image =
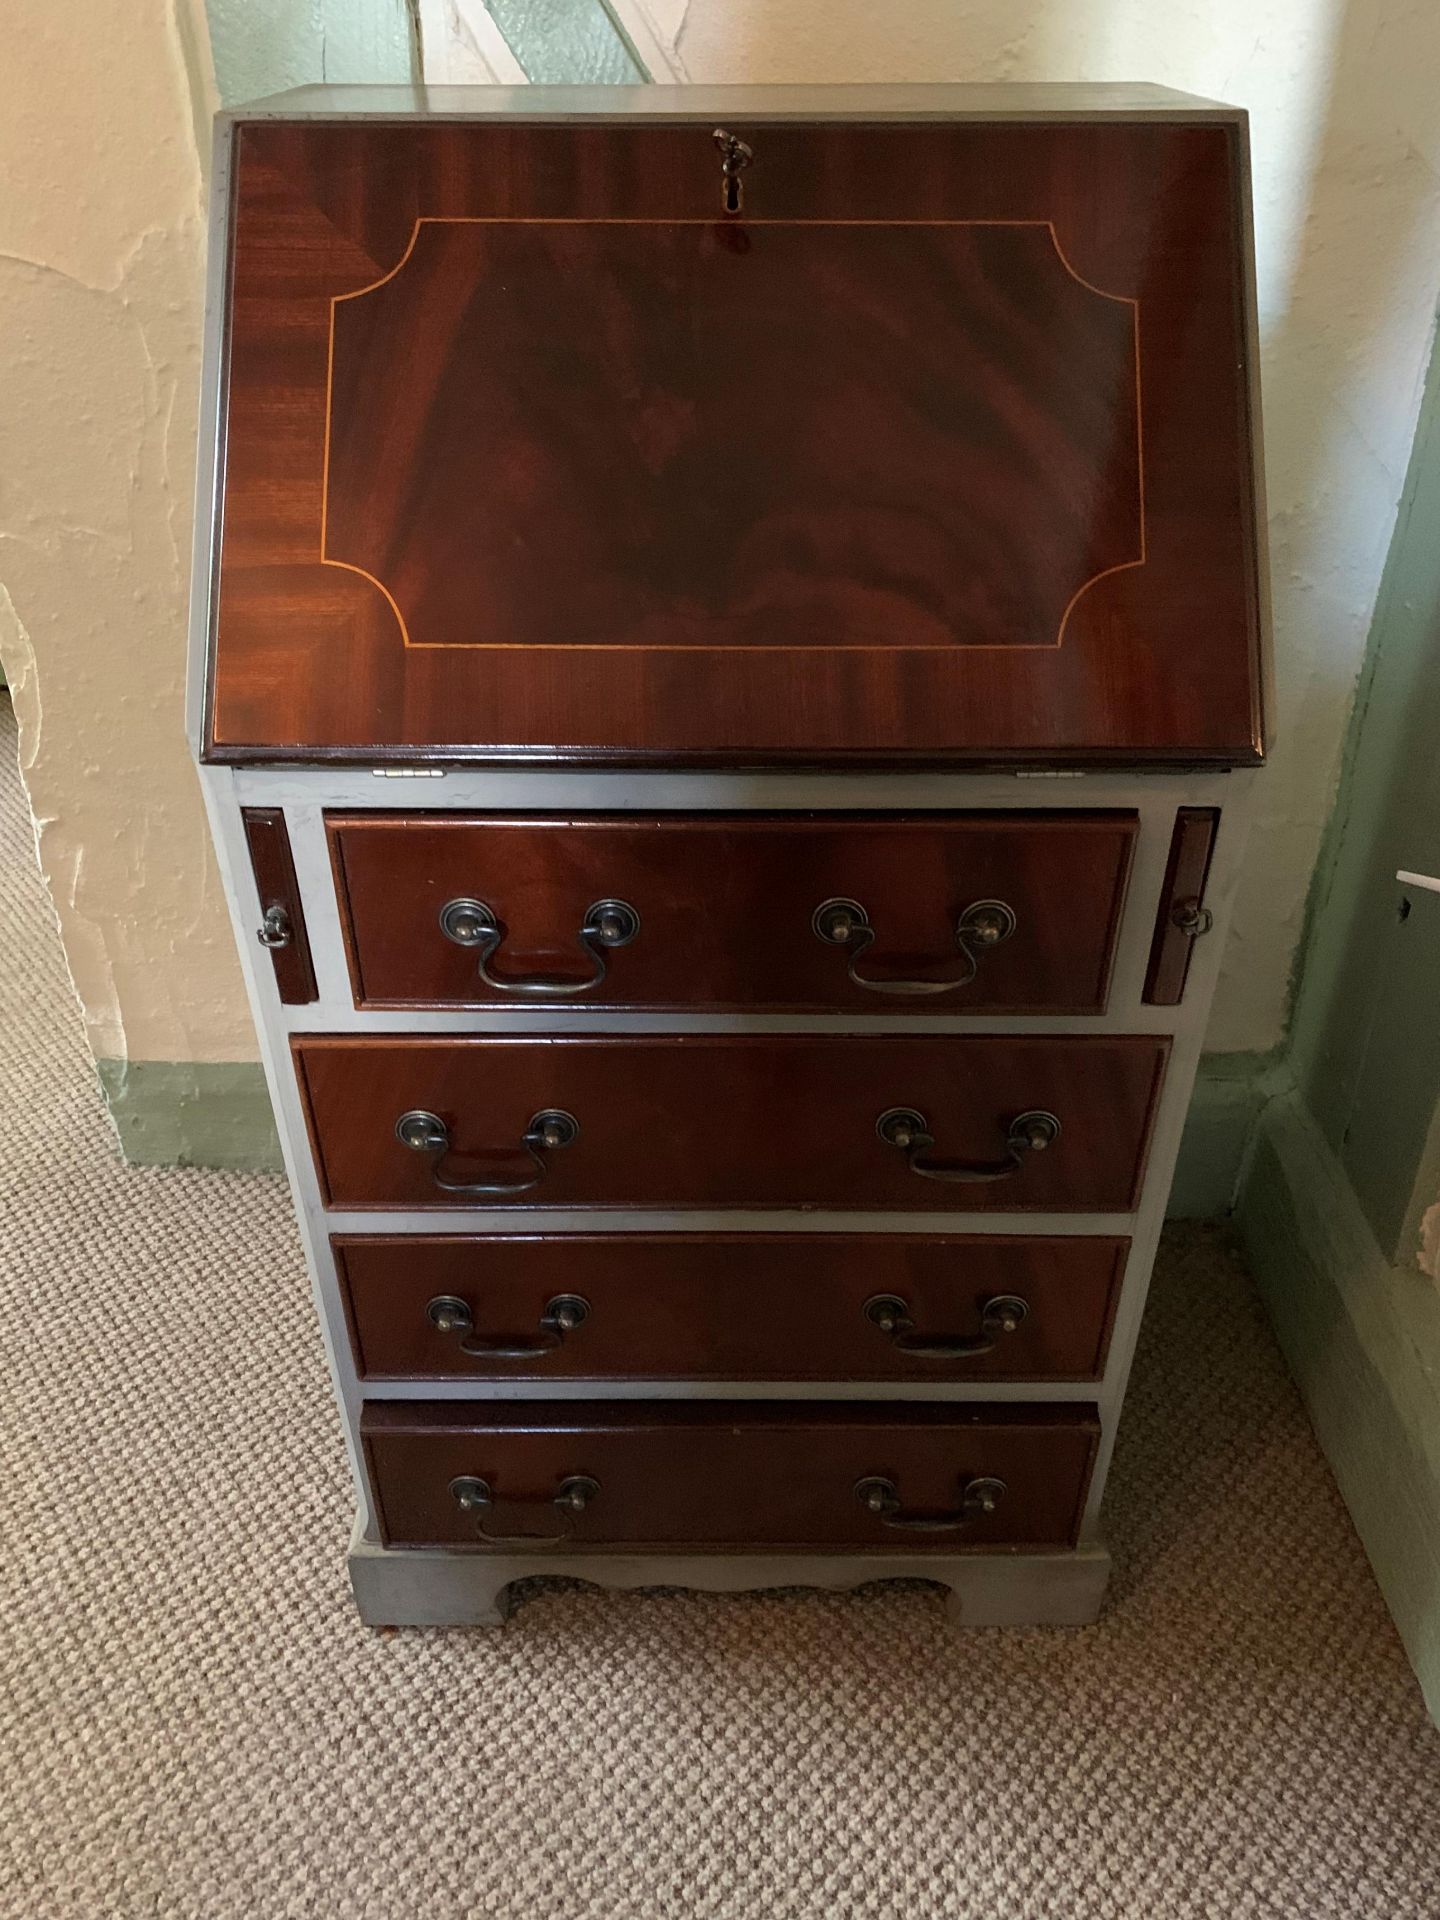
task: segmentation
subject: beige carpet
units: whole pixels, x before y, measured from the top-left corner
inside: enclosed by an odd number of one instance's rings
[[[1177,1237],[1163,1262],[1109,1503],[1118,1574],[1107,1616],[1091,1631],[946,1634],[939,1595],[920,1584],[843,1596],[599,1595],[574,1586],[536,1586],[503,1632],[370,1634],[352,1616],[342,1572],[350,1503],[287,1197],[278,1180],[120,1166],[95,1091],[15,780],[13,722],[0,702],[0,1030],[5,1218],[0,1324],[4,1344],[0,1908],[7,1916],[183,1916],[185,1920],[438,1920],[484,1914],[515,1920],[814,1920],[861,1915],[893,1920],[1162,1920],[1182,1916],[1435,1920],[1440,1913],[1440,1744],[1242,1272],[1214,1236]]]

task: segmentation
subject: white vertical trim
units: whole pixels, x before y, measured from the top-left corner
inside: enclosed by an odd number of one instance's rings
[[[631,50],[651,81],[686,83],[690,78],[678,46],[677,37],[665,31],[659,24],[647,0],[601,0],[630,44]]]
[[[527,84],[529,79],[482,0],[417,0],[424,81],[432,86],[482,83]],[[663,83],[686,83],[690,79],[674,33],[665,29],[648,0],[590,0],[608,14],[648,80]]]
[[[423,78],[430,85],[500,84],[527,85],[529,79],[482,0],[418,0]]]

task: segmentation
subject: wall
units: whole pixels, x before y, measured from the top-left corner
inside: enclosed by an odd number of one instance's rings
[[[133,0],[118,34],[112,8],[10,0],[0,91],[0,601],[0,647],[21,727],[22,757],[39,843],[92,1047],[105,1060],[244,1060],[253,1053],[238,967],[181,727],[204,213],[200,139],[209,104],[203,17],[173,0]]]
[[[0,89],[0,650],[21,727],[21,755],[39,846],[91,1046],[126,1149],[135,1159],[267,1163],[274,1146],[238,964],[183,730],[183,681],[210,116],[216,103],[201,0],[131,0],[119,33],[113,7],[11,0]],[[322,7],[249,1],[221,13],[227,75],[245,93],[347,67],[350,77],[408,77],[412,50],[403,4],[332,8],[345,21],[331,30]]]
[[[1381,592],[1346,774],[1316,883],[1314,910],[1291,1043],[1295,1078],[1328,1146],[1338,1158],[1385,1256],[1407,1265],[1420,1254],[1426,1215],[1440,1198],[1440,1164],[1429,1136],[1440,1091],[1440,1025],[1435,1016],[1435,984],[1440,978],[1440,894],[1396,881],[1400,870],[1435,876],[1440,870],[1440,513],[1440,354],[1436,349],[1413,453],[1410,478]]]
[[[1296,1380],[1432,1708],[1440,1718],[1440,1214],[1440,1022],[1436,1018],[1436,981],[1440,979],[1440,894],[1396,880],[1397,868],[1435,875],[1440,858],[1440,538],[1440,354],[1437,350],[1380,601],[1341,794],[1319,874],[1289,1057],[1293,1087],[1264,1110],[1238,1216],[1250,1259]]]

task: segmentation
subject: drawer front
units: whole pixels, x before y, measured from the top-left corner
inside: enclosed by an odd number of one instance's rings
[[[558,1004],[636,1008],[866,1009],[887,1014],[947,1010],[1098,1012],[1103,1009],[1136,825],[1134,814],[995,814],[916,819],[677,816],[646,819],[336,815],[328,827],[356,1003],[361,1006],[470,1006]]]
[[[302,1036],[291,1040],[323,1189],[336,1207],[807,1207],[910,1209],[1127,1211],[1136,1202],[1151,1119],[1170,1043],[1163,1037],[852,1037],[689,1036],[483,1039]]]
[[[573,1380],[673,1379],[934,1381],[965,1378],[1075,1380],[1099,1379],[1128,1241],[1092,1237],[660,1234],[596,1236],[342,1236],[332,1241],[361,1378]]]
[[[389,1402],[368,1404],[361,1423],[384,1540],[389,1545],[511,1550],[686,1547],[698,1550],[774,1546],[841,1550],[955,1551],[1071,1545],[1077,1534],[1099,1429],[1092,1408],[907,1406],[903,1420],[884,1407],[682,1404],[441,1404]]]

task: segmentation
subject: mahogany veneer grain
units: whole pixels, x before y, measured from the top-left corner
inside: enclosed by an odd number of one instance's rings
[[[477,1038],[303,1036],[291,1040],[322,1184],[333,1207],[808,1207],[949,1210],[1126,1211],[1135,1204],[1169,1043],[1165,1036],[1069,1037],[676,1036]],[[985,1164],[1001,1158],[1009,1122],[1028,1109],[1049,1109],[1063,1122],[1060,1138],[1007,1179],[983,1185],[944,1184],[917,1176],[875,1130],[880,1114],[897,1105],[916,1109],[931,1123],[938,1158]],[[397,1118],[415,1108],[438,1115],[452,1137],[449,1177],[519,1180],[531,1170],[519,1143],[537,1111],[561,1108],[580,1124],[576,1141],[547,1155],[544,1181],[510,1197],[444,1193],[434,1184],[432,1156],[409,1149],[395,1137]]]
[[[1099,1237],[630,1233],[605,1236],[355,1235],[333,1237],[359,1375],[366,1379],[584,1380],[631,1379],[937,1381],[963,1379],[1099,1380],[1128,1241]],[[976,1334],[985,1302],[999,1295],[1018,1295],[1030,1309],[1018,1328],[984,1354],[946,1359],[919,1357],[898,1347],[866,1316],[866,1303],[880,1293],[899,1297],[927,1336]],[[560,1345],[527,1358],[471,1357],[426,1317],[429,1300],[446,1295],[465,1301],[480,1341],[534,1340],[548,1301],[568,1292],[586,1300],[588,1316]]]
[[[361,1424],[386,1544],[490,1549],[448,1490],[452,1478],[477,1475],[491,1484],[496,1502],[482,1517],[491,1534],[549,1533],[562,1525],[551,1501],[567,1475],[592,1475],[601,1490],[570,1522],[567,1549],[672,1546],[703,1550],[750,1546],[915,1552],[1073,1545],[1099,1436],[1092,1407],[907,1405],[901,1414],[882,1405],[827,1404],[521,1403],[368,1403]],[[1005,1493],[994,1512],[976,1517],[959,1533],[892,1531],[860,1504],[853,1489],[871,1474],[892,1478],[907,1510],[953,1512],[967,1479],[992,1475],[1005,1480]]]
[[[586,981],[594,967],[576,937],[593,902],[618,895],[640,913],[640,931],[630,944],[609,954],[607,979],[566,1004],[590,1007],[808,1010],[1098,1012],[1103,1009],[1136,828],[1133,813],[1046,813],[898,816],[693,815],[637,817],[333,814],[326,817],[357,1006],[513,1006],[517,1000],[481,982],[474,953],[447,940],[438,920],[445,903],[460,896],[482,898],[507,929],[490,967],[501,979]],[[954,981],[967,971],[954,934],[967,906],[1000,897],[1016,914],[1016,931],[1002,945],[979,954],[974,980],[946,995],[909,997],[870,991],[849,979],[846,951],[818,940],[810,922],[817,906],[835,896],[857,900],[868,911],[877,939],[859,959],[866,978]]]
[[[712,124],[254,123],[237,128],[223,519],[207,754],[217,759],[482,757],[589,762],[1252,762],[1260,752],[1259,617],[1242,220],[1243,120],[1207,119],[763,125],[741,220],[721,222]]]

